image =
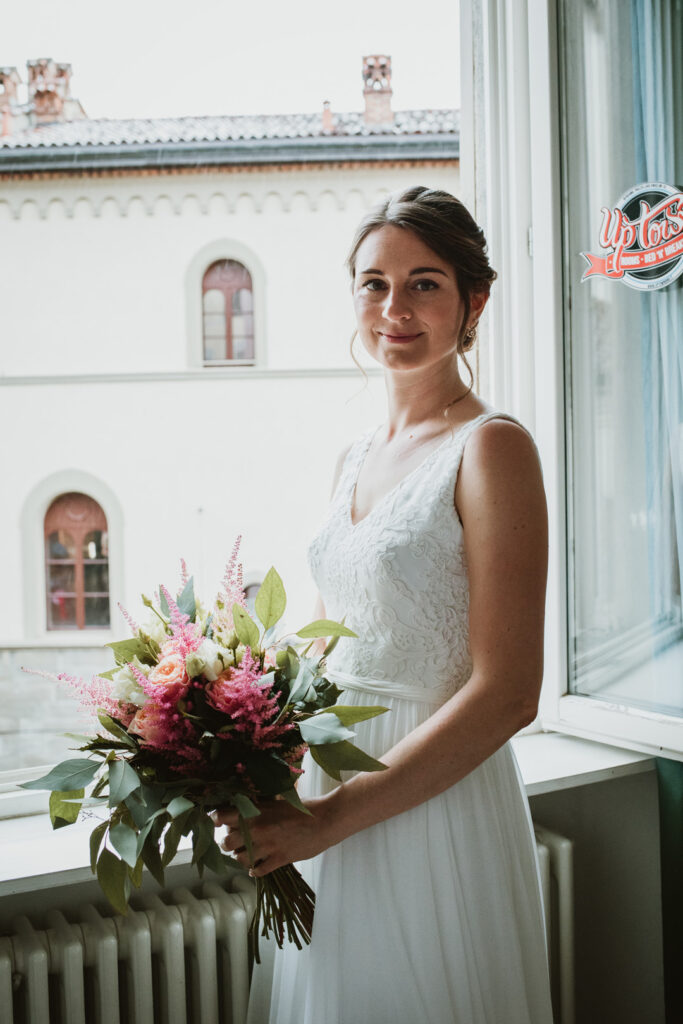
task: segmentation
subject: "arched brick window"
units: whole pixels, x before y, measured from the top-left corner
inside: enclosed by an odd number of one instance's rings
[[[83,493],[71,492],[60,496],[52,502],[46,514],[44,524],[46,580],[47,628],[51,630],[98,629],[108,628],[110,624],[108,546],[107,518],[98,503]]]
[[[203,355],[205,364],[223,364],[227,362],[254,362],[254,334],[252,281],[250,273],[241,262],[224,258],[211,264],[204,274],[202,286],[203,336]]]

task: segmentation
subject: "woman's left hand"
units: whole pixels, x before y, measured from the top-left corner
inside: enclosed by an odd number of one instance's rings
[[[312,813],[306,815],[281,799],[265,801],[257,805],[261,814],[248,819],[254,860],[252,865],[247,852],[244,837],[239,827],[239,814],[233,807],[220,808],[214,811],[211,816],[216,826],[226,825],[228,829],[227,835],[220,844],[225,851],[232,854],[244,865],[251,868],[250,873],[254,877],[266,875],[277,868],[293,862],[313,857],[333,844],[328,818],[324,811],[327,802],[324,797],[302,800],[303,805]]]

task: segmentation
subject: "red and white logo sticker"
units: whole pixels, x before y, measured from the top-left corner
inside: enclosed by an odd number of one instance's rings
[[[599,244],[606,254],[581,253],[589,265],[582,278],[582,282],[595,275],[621,281],[630,287],[641,290],[653,290],[663,288],[675,280],[683,271],[683,191],[666,184],[655,182],[636,185],[623,194],[613,209],[603,206]]]

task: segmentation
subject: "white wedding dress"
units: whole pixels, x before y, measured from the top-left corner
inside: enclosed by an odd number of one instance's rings
[[[260,940],[262,963],[253,969],[248,1024],[553,1024],[539,870],[528,802],[512,747],[506,743],[460,781],[432,799],[355,834],[297,867],[317,893],[312,943],[300,951],[292,944],[279,951],[272,940]],[[350,518],[355,482],[375,431],[364,433],[348,452],[326,519],[309,547],[309,562],[329,618],[346,621],[360,639],[341,639],[328,660],[329,677],[345,690],[339,703],[384,705],[390,711],[354,726],[356,744],[378,759],[468,681],[471,670],[468,636],[468,582],[461,525],[453,504],[456,478],[466,438],[485,420],[506,415],[487,413],[454,430],[355,527]],[[302,798],[321,795],[337,786],[306,753],[298,789]]]

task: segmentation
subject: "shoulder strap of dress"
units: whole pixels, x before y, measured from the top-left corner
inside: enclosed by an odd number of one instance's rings
[[[510,421],[524,429],[531,439],[535,447],[535,441],[527,428],[515,417],[507,413],[495,410],[482,414],[470,421],[458,430],[453,440],[453,445],[447,445],[444,450],[444,461],[439,475],[444,482],[448,482],[449,487],[454,485],[458,475],[463,454],[467,441],[480,426],[489,421],[496,419],[502,419]]]
[[[342,465],[338,483],[333,496],[335,498],[341,494],[351,479],[355,479],[355,472],[361,459],[363,458],[372,438],[372,437],[379,427],[375,426],[366,430],[353,441],[347,451]]]

